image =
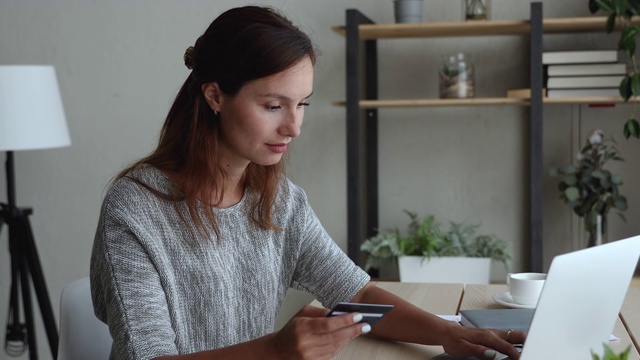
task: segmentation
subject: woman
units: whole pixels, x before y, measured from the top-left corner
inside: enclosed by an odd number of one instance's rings
[[[450,354],[493,357],[496,350],[518,357],[509,342],[523,342],[524,334],[463,328],[435,317],[370,284],[368,275],[350,261],[325,232],[309,205],[305,193],[284,176],[282,158],[292,139],[299,135],[305,108],[312,93],[315,53],[309,38],[282,16],[269,8],[245,7],[228,10],[218,17],[185,55],[185,64],[192,70],[168,113],[156,151],[119,173],[105,198],[91,258],[92,294],[96,315],[107,324],[114,339],[112,359],[330,359],[354,337],[372,330],[357,313],[325,318],[327,310],[306,306],[278,332],[273,332],[274,321],[289,286],[310,292],[329,309],[341,301],[394,304],[396,308],[377,324],[372,334],[393,339],[428,344],[442,344]]]

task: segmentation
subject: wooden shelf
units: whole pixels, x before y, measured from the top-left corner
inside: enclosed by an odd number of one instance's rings
[[[385,108],[427,107],[456,106],[480,106],[501,105],[530,106],[529,99],[513,98],[503,98],[478,98],[456,99],[406,99],[384,100],[360,100],[360,109]],[[553,104],[620,104],[625,103],[622,98],[610,97],[583,97],[577,98],[573,97],[571,98],[543,98],[543,103],[552,105]],[[339,106],[344,106],[347,104],[343,101],[335,101],[332,105]],[[630,98],[629,102],[634,102]]]
[[[543,103],[552,105],[555,104],[621,104],[638,102],[638,100],[630,99],[626,102],[620,97],[568,97],[566,98],[543,98]]]
[[[384,100],[361,100],[359,103],[361,109],[378,108],[420,107],[453,106],[470,106],[493,105],[523,105],[525,106],[529,104],[528,100],[515,98],[468,98],[464,99],[406,99]],[[346,104],[343,100],[332,103],[337,106],[345,106]]]
[[[526,20],[496,20],[490,21],[448,22],[419,23],[415,24],[359,24],[359,38],[364,40],[390,38],[415,38],[438,37],[473,36],[489,36],[524,35],[530,33],[530,22]],[[606,23],[607,17],[597,16],[599,17],[552,18],[543,20],[543,33],[549,33],[604,32]],[[331,29],[339,34],[344,36],[346,32],[345,26],[335,26]],[[640,19],[634,19],[634,24],[640,24]]]

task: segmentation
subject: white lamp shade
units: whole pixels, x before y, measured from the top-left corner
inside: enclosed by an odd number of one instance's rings
[[[54,66],[28,65],[0,65],[0,151],[9,151],[43,149],[67,146],[71,144]]]

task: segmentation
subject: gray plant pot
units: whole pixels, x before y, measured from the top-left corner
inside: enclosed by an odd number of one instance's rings
[[[423,12],[423,0],[394,0],[394,11],[396,23],[418,23],[422,22]]]

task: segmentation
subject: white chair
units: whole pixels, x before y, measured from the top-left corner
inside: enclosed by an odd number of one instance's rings
[[[102,322],[95,316],[91,299],[89,278],[85,277],[67,284],[63,290],[60,303],[60,334],[57,360],[108,360],[111,351],[112,341],[107,325]]]

